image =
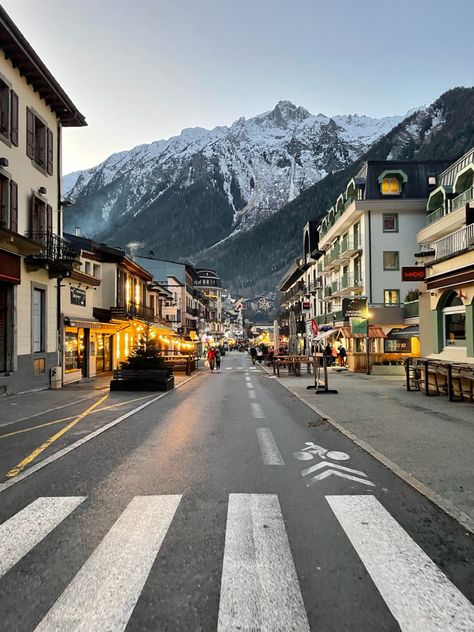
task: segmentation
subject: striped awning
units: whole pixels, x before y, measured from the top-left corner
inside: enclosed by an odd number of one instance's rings
[[[339,329],[340,337],[343,337],[347,339],[352,338],[366,338],[365,334],[353,334],[350,327],[342,327]],[[373,326],[369,326],[369,338],[375,339],[376,338],[386,338],[386,335],[384,331],[381,327]]]

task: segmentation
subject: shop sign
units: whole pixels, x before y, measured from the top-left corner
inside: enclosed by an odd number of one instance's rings
[[[411,353],[411,338],[401,338],[393,339],[386,338],[384,341],[384,353]]]
[[[347,320],[351,318],[364,318],[367,312],[367,298],[343,298],[342,303],[343,319]]]
[[[367,336],[368,334],[368,318],[361,318],[351,317],[349,320],[352,334],[361,334]]]
[[[310,301],[302,301],[302,312],[309,312],[311,307]]]
[[[423,281],[426,276],[426,271],[425,267],[417,266],[411,266],[407,267],[402,267],[401,274],[402,272],[402,281],[406,282],[411,281]]]
[[[72,305],[76,305],[86,307],[86,291],[79,288],[74,287],[70,287],[70,301]]]

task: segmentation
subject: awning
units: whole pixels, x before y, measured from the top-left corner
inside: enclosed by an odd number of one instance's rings
[[[418,326],[411,326],[401,329],[399,328],[391,330],[387,337],[387,338],[391,339],[398,338],[402,338],[419,337],[420,333]]]
[[[324,340],[337,333],[338,333],[338,329],[333,329],[319,333],[315,339],[315,342],[319,342]]]
[[[72,327],[92,329],[101,329],[106,331],[115,332],[120,329],[120,325],[112,323],[105,323],[98,321],[93,321],[83,320],[79,318],[69,317],[66,316],[64,320],[66,327]]]
[[[367,337],[363,334],[353,334],[350,327],[341,327],[339,330],[340,336],[347,339],[352,338],[356,338],[363,339]],[[369,338],[374,339],[383,338],[387,337],[385,333],[381,327],[369,326]]]

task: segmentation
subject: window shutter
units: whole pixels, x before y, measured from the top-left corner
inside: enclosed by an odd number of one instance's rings
[[[53,175],[53,135],[52,131],[48,128],[46,132],[47,134],[47,172],[49,175]]]
[[[15,232],[18,232],[18,188],[17,183],[12,180],[10,182],[10,229]]]
[[[11,94],[11,108],[10,137],[11,141],[13,145],[18,146],[18,133],[19,115],[18,117],[19,103],[18,96],[12,89]]]
[[[32,159],[34,158],[34,115],[32,111],[28,108],[26,108],[26,124],[27,129],[26,140],[26,152],[28,157]]]
[[[47,223],[47,233],[50,234],[52,233],[52,208],[50,204],[46,205]]]

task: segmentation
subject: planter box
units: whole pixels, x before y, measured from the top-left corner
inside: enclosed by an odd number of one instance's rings
[[[110,384],[110,391],[167,391],[174,388],[174,377],[171,369],[166,368],[158,370],[118,370],[114,371],[113,379]]]
[[[371,373],[374,375],[396,375],[405,376],[405,367],[402,365],[372,365],[371,368]]]

